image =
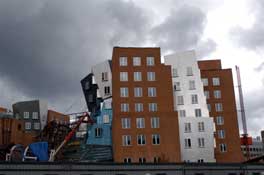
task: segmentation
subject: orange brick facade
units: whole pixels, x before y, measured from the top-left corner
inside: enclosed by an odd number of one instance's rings
[[[68,124],[70,121],[70,117],[67,115],[51,110],[48,110],[47,121],[48,122],[50,122],[54,120],[59,123],[64,124]]]
[[[144,157],[146,162],[154,162],[154,157],[158,158],[160,162],[180,162],[180,151],[178,117],[177,112],[173,112],[173,99],[171,71],[170,66],[163,65],[160,61],[160,48],[123,48],[115,47],[113,50],[112,60],[113,98],[113,120],[112,124],[113,152],[115,162],[124,162],[124,158],[131,158],[131,162],[139,162],[140,158]],[[124,117],[129,118],[131,122],[131,127],[123,130],[121,121]],[[159,128],[151,128],[151,117],[159,117]],[[144,118],[145,124],[144,128],[137,128],[136,119],[137,117]],[[124,146],[122,136],[127,135],[131,136],[131,145],[127,146]],[[138,144],[137,136],[142,134],[146,136],[146,142],[143,146]],[[128,97],[120,97],[120,87],[128,87]],[[134,87],[142,87],[142,97],[134,97]],[[156,87],[156,97],[148,97],[148,87]],[[154,58],[155,65],[151,66],[146,66],[146,57],[150,56]],[[133,76],[135,72],[141,72],[142,76],[142,81],[134,81]],[[141,66],[133,66],[133,57],[141,57]],[[120,81],[120,72],[128,72],[128,81]],[[155,81],[147,81],[147,72],[155,72]],[[135,103],[143,103],[143,112],[135,112]],[[157,103],[157,112],[149,112],[149,103]],[[152,139],[153,134],[160,134],[160,143],[155,145]],[[121,112],[121,103],[125,103],[129,104],[129,112]],[[120,66],[119,59],[121,57],[127,57],[127,66]]]
[[[215,153],[216,161],[220,163],[223,162],[227,163],[228,162],[242,162],[243,158],[240,146],[240,141],[239,130],[235,97],[233,81],[232,74],[232,69],[221,69],[221,60],[209,60],[207,61],[198,61],[198,64],[201,71],[201,77],[207,79],[208,79],[208,85],[203,87],[205,91],[209,92],[209,97],[207,100],[207,104],[210,104],[211,109],[210,116],[214,118],[214,121],[216,125],[216,134],[215,132],[216,144]],[[218,77],[220,81],[220,85],[217,86],[213,85],[213,78]],[[215,90],[221,90],[221,98],[215,98],[214,93]],[[222,103],[222,111],[216,111],[215,103]],[[219,130],[224,130],[225,134],[224,138],[219,138],[219,133],[218,135]],[[226,151],[224,152],[220,151],[220,144],[226,144]],[[217,116],[223,116],[223,123],[219,124],[217,121]]]

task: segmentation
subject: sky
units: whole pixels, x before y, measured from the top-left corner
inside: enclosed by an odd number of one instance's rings
[[[0,106],[11,108],[13,103],[26,100],[41,99],[48,102],[49,108],[66,113],[83,111],[86,107],[80,84],[80,80],[88,74],[92,65],[111,58],[113,46],[130,47],[161,47],[162,56],[170,53],[179,52],[192,49],[196,50],[198,59],[222,59],[222,68],[232,68],[235,87],[237,93],[236,83],[235,64],[240,67],[249,135],[258,136],[263,128],[264,119],[263,115],[264,109],[264,50],[264,25],[263,21],[264,15],[264,1],[258,0],[164,0],[75,0],[23,0],[0,0]]]

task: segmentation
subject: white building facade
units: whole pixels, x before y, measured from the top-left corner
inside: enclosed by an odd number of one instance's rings
[[[172,75],[174,102],[174,110],[178,111],[181,154],[182,161],[189,162],[215,162],[214,151],[215,143],[214,138],[214,134],[215,126],[213,120],[214,119],[209,116],[209,112],[207,108],[206,97],[205,98],[200,72],[194,51],[189,51],[170,55],[164,57],[165,65],[171,65],[172,71]]]

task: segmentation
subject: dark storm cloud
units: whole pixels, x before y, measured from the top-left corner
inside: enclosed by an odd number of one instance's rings
[[[248,49],[256,50],[259,49],[263,49],[264,45],[264,37],[263,33],[264,29],[264,22],[263,24],[264,16],[264,1],[259,1],[253,0],[255,1],[249,1],[251,2],[250,7],[250,13],[254,15],[255,19],[253,24],[250,28],[246,29],[241,27],[236,27],[232,29],[230,33],[230,37],[240,46],[244,47]]]
[[[154,28],[152,32],[153,36],[153,40],[156,41],[157,45],[164,49],[175,51],[181,51],[191,49],[196,49],[198,45],[202,51],[201,53],[203,56],[206,55],[205,52],[209,53],[213,51],[215,48],[216,43],[211,40],[204,41],[200,41],[203,34],[207,20],[206,18],[206,14],[198,8],[193,6],[187,5],[183,5],[177,8],[172,9],[170,15],[166,18],[164,22]]]
[[[47,100],[51,106],[59,106],[59,109],[65,110],[74,103],[80,106],[83,106],[83,99],[79,103],[78,99],[83,98],[79,81],[90,72],[90,67],[98,62],[111,58],[112,46],[145,46],[146,41],[150,41],[157,46],[161,47],[163,51],[170,50],[176,51],[200,47],[204,56],[215,48],[215,44],[212,40],[201,41],[201,39],[206,22],[206,14],[196,7],[185,5],[173,10],[170,15],[161,25],[153,26],[151,22],[155,19],[150,19],[151,15],[136,5],[131,1],[126,1],[116,0],[112,1],[104,0],[97,1],[83,0],[12,0],[0,0],[0,81],[4,87],[7,79],[11,88],[5,87],[6,96],[12,93],[14,86],[23,99],[38,98]],[[8,100],[3,103],[14,102],[14,100]],[[0,104],[4,101],[0,99]],[[17,100],[22,99],[18,97]]]

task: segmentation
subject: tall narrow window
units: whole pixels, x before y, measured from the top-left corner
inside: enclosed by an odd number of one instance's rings
[[[202,78],[203,87],[204,86],[208,86],[208,78]]]
[[[197,94],[192,94],[191,97],[192,104],[198,104],[198,98]]]
[[[135,103],[135,112],[143,112],[143,103]]]
[[[186,117],[186,111],[184,110],[179,110],[178,115],[181,117]]]
[[[220,146],[220,152],[226,152],[227,150],[227,145],[223,143],[222,143],[218,146]]]
[[[148,87],[148,97],[156,97],[156,87]]]
[[[141,57],[133,57],[133,66],[140,66],[141,64]]]
[[[40,128],[40,124],[41,123],[38,122],[34,123],[34,128],[35,130],[39,130]]]
[[[223,130],[218,130],[218,138],[223,139],[225,138],[225,131]]]
[[[121,87],[120,90],[120,97],[128,97],[128,88],[126,87]]]
[[[24,112],[24,119],[29,119],[29,112]]]
[[[122,66],[127,66],[127,57],[120,57],[119,60],[119,65]]]
[[[187,69],[187,76],[192,76],[193,74],[192,67],[187,67],[186,71]]]
[[[105,93],[105,95],[110,95],[110,86],[106,86],[104,87]]]
[[[31,122],[25,122],[25,128],[26,130],[30,130],[31,128]]]
[[[185,139],[185,148],[191,148],[191,140],[192,139],[189,138]]]
[[[108,72],[102,72],[102,81],[108,81]]]
[[[189,90],[195,90],[195,81],[194,80],[190,80],[189,83]]]
[[[135,87],[134,90],[134,96],[137,97],[142,97],[142,88],[140,87]]]
[[[184,123],[185,128],[184,132],[188,133],[191,132],[191,123]]]
[[[220,84],[220,78],[218,77],[214,77],[212,78],[213,84],[213,86],[219,86]]]
[[[157,111],[157,103],[149,103],[149,110],[150,112],[154,112]]]
[[[123,134],[122,139],[123,146],[130,146],[131,144],[131,136],[129,135],[124,135]]]
[[[177,96],[177,105],[184,105],[184,100],[183,96]]]
[[[180,83],[181,82],[174,82],[174,88],[173,86],[174,90],[175,91],[180,91],[181,90]]]
[[[223,108],[222,103],[217,103],[216,102],[215,107],[216,112],[222,112],[223,110]]]
[[[197,117],[201,117],[202,116],[201,109],[195,109],[195,116]]]
[[[198,131],[200,132],[204,132],[205,131],[204,122],[198,122]]]
[[[201,148],[205,146],[204,138],[198,138],[198,146]]]
[[[160,143],[160,135],[158,134],[153,134],[152,137],[152,144],[155,145],[159,145]]]
[[[223,116],[217,116],[216,119],[216,124],[219,125],[223,125],[224,124],[224,120]]]
[[[126,157],[128,158],[124,158],[124,163],[131,163],[132,161],[130,157]]]
[[[154,66],[155,65],[154,58],[155,57],[147,57],[147,66]]]
[[[134,81],[142,81],[142,79],[141,72],[134,72]]]
[[[176,68],[172,68],[172,77],[178,77],[179,75],[178,74],[178,70]]]
[[[146,143],[146,139],[145,135],[141,134],[139,135],[137,135],[137,141],[138,145],[145,145]]]
[[[33,112],[32,115],[32,119],[38,119],[39,117],[38,116],[38,112]]]
[[[136,118],[136,122],[137,128],[145,128],[145,122],[144,118]]]
[[[102,128],[95,128],[95,137],[101,137],[102,135]]]
[[[147,72],[147,80],[150,81],[155,81],[156,80],[155,76],[155,72]]]
[[[159,117],[152,117],[151,120],[151,128],[159,128]]]
[[[211,112],[211,105],[209,104],[207,104],[208,111]]]
[[[215,90],[214,93],[214,98],[219,99],[221,98],[221,91],[219,90]]]
[[[122,129],[129,129],[131,126],[131,122],[130,118],[122,118],[121,121],[122,125]]]
[[[207,100],[208,99],[210,98],[210,92],[208,91],[204,91],[204,96],[205,94]]]
[[[127,103],[121,103],[121,112],[129,112],[129,104]]]
[[[140,157],[139,159],[139,163],[146,163],[146,158],[144,157]]]
[[[128,81],[128,72],[120,72],[120,81]]]

